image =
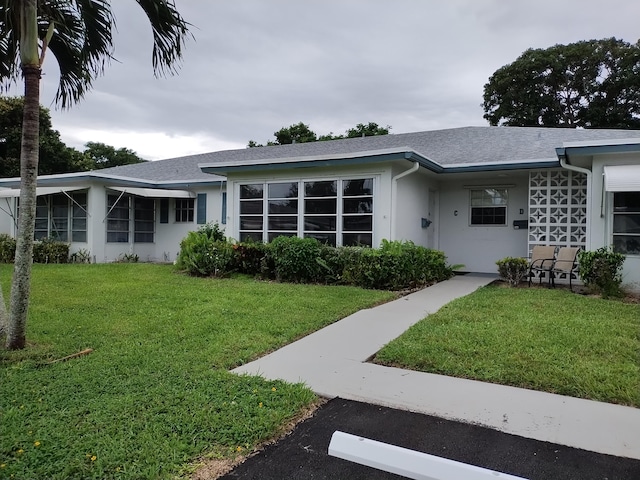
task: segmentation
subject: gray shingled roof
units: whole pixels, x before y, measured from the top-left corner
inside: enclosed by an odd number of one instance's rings
[[[155,181],[185,181],[189,180],[216,181],[225,178],[201,172],[198,164],[214,164],[218,162],[236,162],[250,164],[256,161],[268,159],[297,159],[316,156],[334,156],[338,159],[343,155],[378,151],[388,149],[406,147],[443,166],[451,166],[473,163],[496,164],[531,160],[556,159],[555,148],[562,147],[564,142],[597,141],[617,139],[640,138],[640,130],[589,129],[583,130],[560,128],[515,127],[464,127],[450,129],[329,141],[222,151],[123,166],[102,170],[103,173]]]

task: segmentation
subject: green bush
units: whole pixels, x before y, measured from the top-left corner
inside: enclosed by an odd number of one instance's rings
[[[6,234],[0,234],[0,263],[13,263],[15,256],[16,244],[16,240],[10,236]]]
[[[226,241],[215,240],[213,235],[209,236],[209,232],[198,231],[196,232],[189,232],[187,236],[182,240],[179,254],[175,265],[180,269],[185,271],[191,275],[202,276],[213,276],[218,277],[227,275],[233,270],[235,263],[235,257],[232,244]]]
[[[47,238],[33,243],[33,263],[53,263],[57,264],[69,262],[69,253],[70,245],[67,243],[58,241]]]
[[[344,274],[345,282],[366,288],[398,290],[422,287],[451,277],[453,273],[452,269],[446,264],[446,258],[442,252],[415,245],[413,242],[389,241],[383,240],[380,249],[360,248],[353,251],[351,261],[347,262]]]
[[[322,281],[325,274],[322,263],[322,254],[323,246],[319,241],[313,238],[305,238],[280,236],[274,239],[271,243],[268,255],[272,258],[275,269],[275,277],[278,281],[297,283],[314,283]]]
[[[225,241],[226,237],[224,233],[224,229],[220,227],[218,223],[209,222],[199,227],[198,232],[204,235],[208,238],[215,241]]]
[[[528,269],[528,263],[526,259],[518,257],[506,257],[496,262],[500,277],[506,281],[510,286],[515,287],[519,285],[522,280],[526,277]]]
[[[268,255],[269,245],[261,242],[241,242],[233,244],[233,248],[235,255],[235,268],[238,272],[256,276],[263,276],[265,268],[267,255]]]
[[[579,260],[579,275],[585,286],[600,294],[605,298],[612,297],[618,297],[622,295],[621,282],[622,284],[622,267],[625,259],[624,255],[614,252],[607,247],[603,247],[593,251],[581,251],[578,256]]]

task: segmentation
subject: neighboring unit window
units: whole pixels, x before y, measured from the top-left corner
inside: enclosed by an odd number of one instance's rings
[[[63,193],[37,197],[34,239],[39,241],[49,237],[59,241],[87,242],[87,193],[74,193],[69,196]]]
[[[283,182],[262,184],[248,184],[239,186],[239,232],[240,240],[271,241],[278,236],[297,236],[316,239],[330,245],[358,245],[373,246],[373,178],[362,179]]]
[[[107,194],[107,242],[114,243],[129,243],[129,228],[130,218],[129,197],[124,195]]]
[[[71,194],[72,200],[72,217],[71,221],[72,239],[71,237],[72,242],[87,242],[87,193],[75,193]]]
[[[134,243],[154,243],[155,212],[155,200],[152,198],[138,197],[134,197]]]
[[[624,254],[640,255],[640,192],[614,192],[613,222],[613,251]]]
[[[194,217],[195,199],[191,198],[185,199],[175,199],[175,220],[177,223],[190,222],[194,222]]]
[[[483,188],[485,189],[470,190],[470,215],[471,219],[470,223],[472,226],[489,225],[494,225],[503,226],[507,224],[507,209],[508,193],[507,189],[493,188]]]

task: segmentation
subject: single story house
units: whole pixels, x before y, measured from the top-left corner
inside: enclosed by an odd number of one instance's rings
[[[383,239],[406,240],[444,251],[450,263],[463,265],[462,271],[496,272],[496,260],[509,256],[527,257],[534,245],[578,246],[591,250],[607,245],[626,255],[624,283],[640,289],[640,130],[509,127],[466,127],[441,130],[215,152],[89,172],[39,177],[37,238],[53,235],[71,242],[72,249],[88,249],[97,261],[111,261],[124,253],[136,253],[142,260],[173,261],[186,232],[205,222],[217,221],[225,226],[229,238],[269,241],[280,234],[313,237],[333,245],[379,245]],[[14,221],[18,179],[0,180],[0,232],[15,234]]]

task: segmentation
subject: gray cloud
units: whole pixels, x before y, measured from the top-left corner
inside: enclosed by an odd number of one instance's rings
[[[482,87],[497,68],[512,61],[527,48],[540,48],[587,39],[615,36],[635,43],[640,7],[636,2],[611,0],[605,4],[591,0],[538,1],[510,0],[451,0],[444,2],[417,0],[247,0],[229,1],[175,0],[179,10],[192,25],[194,40],[187,43],[182,66],[177,76],[155,80],[151,67],[151,32],[134,1],[113,2],[117,19],[116,58],[81,104],[66,112],[52,111],[54,126],[74,142],[106,141],[100,138],[78,138],[77,132],[83,129],[94,135],[116,131],[139,133],[159,133],[180,138],[195,135],[212,138],[213,148],[219,140],[242,148],[250,138],[260,142],[271,139],[274,131],[302,120],[318,133],[342,133],[357,123],[372,121],[393,127],[393,133],[482,124]],[[46,64],[42,101],[47,106],[53,97],[57,73],[51,57]],[[131,146],[145,157],[162,158],[158,145]]]

